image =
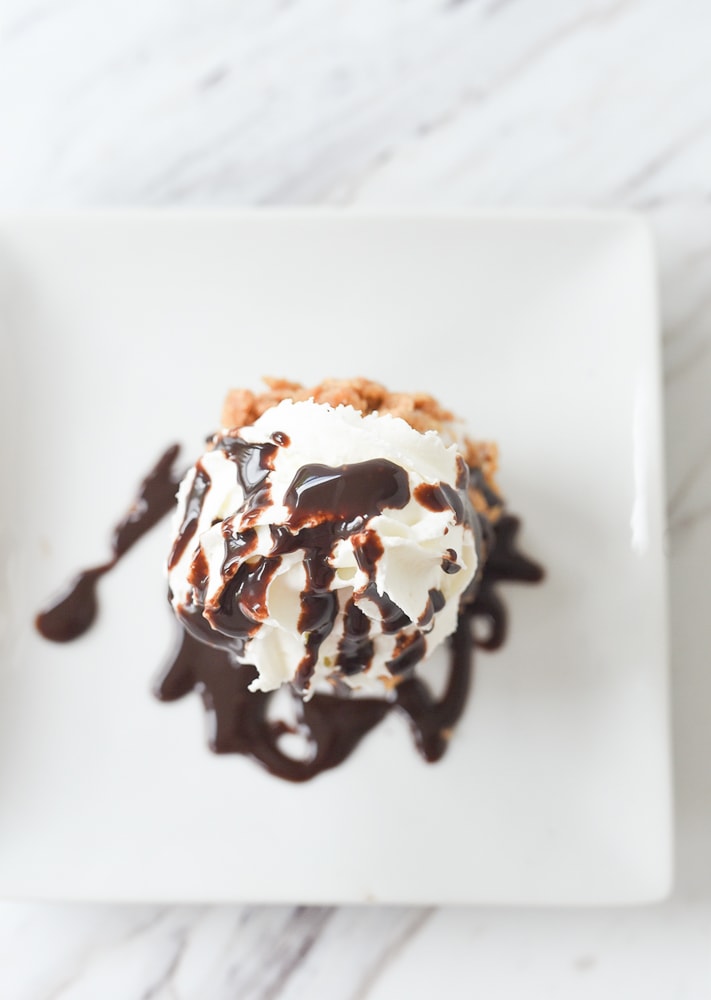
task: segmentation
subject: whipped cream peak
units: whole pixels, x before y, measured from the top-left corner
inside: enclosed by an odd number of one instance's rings
[[[316,691],[386,694],[455,629],[462,596],[474,579],[479,561],[479,522],[468,501],[466,466],[456,443],[447,445],[436,431],[418,432],[401,418],[373,413],[365,416],[351,406],[283,400],[248,426],[220,432],[180,485],[168,571],[172,604],[188,630],[210,644],[229,649],[241,662],[253,663],[258,671],[251,690],[270,691],[289,681],[306,696]]]

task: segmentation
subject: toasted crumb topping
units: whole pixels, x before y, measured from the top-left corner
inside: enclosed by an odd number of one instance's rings
[[[432,429],[441,433],[457,419],[433,397],[425,393],[391,392],[379,383],[362,377],[347,379],[327,379],[310,388],[299,383],[279,378],[265,377],[266,390],[258,394],[248,389],[233,389],[229,391],[222,408],[222,428],[235,429],[253,424],[261,414],[285,399],[300,401],[312,399],[316,402],[336,405],[349,405],[365,415],[375,412],[402,418],[416,430],[423,433]],[[481,469],[486,484],[496,495],[501,496],[495,477],[498,466],[498,449],[496,444],[464,438],[465,448],[464,457],[469,467]],[[500,515],[501,505],[492,505],[481,490],[472,485],[469,492],[475,509],[495,521]]]

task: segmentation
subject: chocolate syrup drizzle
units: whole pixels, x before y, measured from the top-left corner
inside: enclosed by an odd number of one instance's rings
[[[331,633],[339,611],[339,599],[332,586],[336,571],[329,560],[339,539],[352,538],[358,564],[369,577],[366,593],[372,599],[373,595],[386,620],[386,632],[411,623],[386,595],[376,594],[375,567],[382,550],[379,537],[367,529],[367,521],[388,508],[403,509],[410,499],[408,477],[404,470],[390,461],[378,459],[332,467],[320,464],[302,465],[284,494],[284,505],[291,511],[288,524],[271,527],[272,544],[270,554],[240,565],[234,577],[230,580],[235,548],[245,553],[251,544],[250,529],[235,531],[232,524],[222,528],[228,553],[221,572],[228,581],[216,610],[204,606],[204,586],[194,586],[193,611],[182,612],[187,629],[202,638],[243,658],[250,639],[257,633],[267,612],[267,589],[285,555],[302,550],[306,585],[300,596],[299,632],[306,636],[305,653],[297,666],[293,683],[299,693],[306,690],[314,672],[322,643]],[[335,665],[350,674],[370,668],[374,646],[368,635],[371,622],[351,600],[344,613],[344,630]],[[268,498],[256,502],[254,496],[264,488],[242,476],[247,510],[258,511]],[[203,623],[206,617],[210,623],[209,635]]]
[[[214,643],[215,633],[200,615],[187,615],[179,645],[156,682],[153,693],[162,701],[174,701],[194,691],[200,694],[209,719],[208,746],[217,753],[239,753],[252,758],[277,777],[301,783],[346,760],[363,737],[393,710],[408,719],[419,751],[430,762],[443,757],[450,734],[465,707],[472,676],[474,646],[495,650],[505,641],[507,612],[493,586],[502,581],[538,582],[543,576],[541,568],[517,550],[518,519],[504,513],[493,526],[483,518],[481,527],[488,552],[483,573],[462,601],[457,628],[449,640],[450,660],[445,692],[437,700],[421,678],[408,675],[395,686],[393,700],[316,694],[306,702],[293,690],[297,721],[295,728],[267,717],[272,694],[247,691],[257,669],[237,662],[233,643],[222,649],[204,642],[202,629]],[[301,624],[316,636],[298,670],[303,685],[318,657],[318,646],[335,612],[327,598],[330,568],[323,556],[338,536],[367,523],[367,514],[408,503],[407,477],[393,464],[382,461],[332,469],[321,466],[306,466],[292,483],[290,504],[301,526],[295,535],[276,537],[278,552],[253,567],[241,561],[252,540],[247,529],[228,546],[225,567],[237,567],[225,597],[223,629],[230,618],[233,637],[259,625],[259,594],[283,553],[293,547],[303,549],[315,600],[302,611],[309,619]],[[170,447],[142,483],[135,501],[114,532],[111,560],[78,575],[66,594],[36,617],[36,627],[46,639],[63,642],[78,638],[92,625],[97,613],[96,584],[142,536],[173,508],[180,476],[173,468],[180,447]],[[284,436],[273,445],[248,445],[238,439],[223,438],[220,445],[238,466],[239,476],[255,512],[268,498],[266,481],[276,448],[284,444]],[[378,595],[371,575],[371,597],[380,603],[385,631],[399,633],[390,672],[405,674],[423,656],[425,640],[421,633],[399,632],[409,622],[386,595]],[[368,622],[354,603],[345,608],[346,627],[340,644],[338,664],[343,673],[358,672],[368,651]],[[380,555],[378,535],[365,529],[357,537],[358,563],[370,576]],[[194,485],[195,499],[189,502],[175,545],[182,552],[194,534],[202,484]],[[284,734],[298,732],[305,737],[311,754],[305,759],[296,759],[279,746]],[[426,496],[437,510],[445,503],[456,510],[462,500],[451,489]],[[442,594],[433,590],[420,626],[442,606]],[[473,621],[483,619],[489,627],[484,638],[473,638]],[[329,521],[313,524],[315,513],[323,514],[324,506],[333,513]],[[239,605],[245,598],[246,587],[250,616]],[[339,487],[344,468],[347,488]],[[361,492],[369,480],[368,498]]]
[[[87,569],[77,575],[60,597],[36,616],[35,623],[37,629],[44,638],[57,642],[66,642],[76,639],[86,632],[95,620],[98,608],[96,588],[101,577],[110,571],[133,546],[175,506],[176,494],[181,477],[173,468],[181,447],[174,443],[161,457],[140,485],[137,495],[127,513],[114,530],[112,541],[112,556],[106,563]]]

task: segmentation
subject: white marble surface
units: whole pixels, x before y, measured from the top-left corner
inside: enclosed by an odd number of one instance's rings
[[[711,9],[705,0],[292,0],[174,2],[161,0],[6,0],[0,11],[0,208],[188,204],[318,203],[425,206],[558,205],[623,206],[646,212],[658,240],[665,355],[677,827],[677,888],[670,902],[649,909],[578,911],[126,907],[5,903],[0,906],[0,997],[12,1000],[191,1000],[195,998],[425,998],[444,989],[449,997],[711,998],[711,616],[707,611],[711,580],[711,137]]]

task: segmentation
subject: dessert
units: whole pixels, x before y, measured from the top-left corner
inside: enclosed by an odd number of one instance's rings
[[[455,443],[447,447],[436,432],[419,433],[402,419],[374,412],[364,415],[351,406],[285,399],[249,425],[220,432],[181,484],[174,524],[175,535],[168,565],[172,604],[183,625],[200,640],[230,651],[259,671],[249,690],[268,692],[290,682],[305,696],[317,691],[385,693],[410,669],[455,630],[461,596],[472,583],[482,556],[480,523],[468,500],[468,473]]]
[[[428,395],[393,393],[366,379],[330,380],[311,388],[280,380],[267,380],[267,391],[233,390],[227,397],[220,431],[211,437],[206,451],[182,479],[175,504],[177,448],[169,449],[142,484],[140,497],[116,531],[112,560],[78,576],[70,593],[37,618],[38,629],[49,639],[73,639],[91,624],[97,579],[169,508],[173,510],[168,576],[170,601],[182,627],[179,647],[156,684],[155,694],[168,702],[197,689],[207,709],[211,749],[248,755],[278,776],[301,782],[343,761],[371,728],[393,709],[408,717],[420,751],[427,760],[440,759],[466,702],[472,667],[474,617],[487,619],[489,633],[475,643],[492,650],[504,640],[506,615],[492,585],[501,580],[538,580],[542,571],[514,549],[518,522],[506,513],[496,482],[497,448],[468,439],[453,416]],[[427,682],[428,657],[446,642],[451,650],[444,694],[434,699]],[[275,693],[290,706],[275,716]],[[298,736],[300,749],[291,753],[287,741]]]

